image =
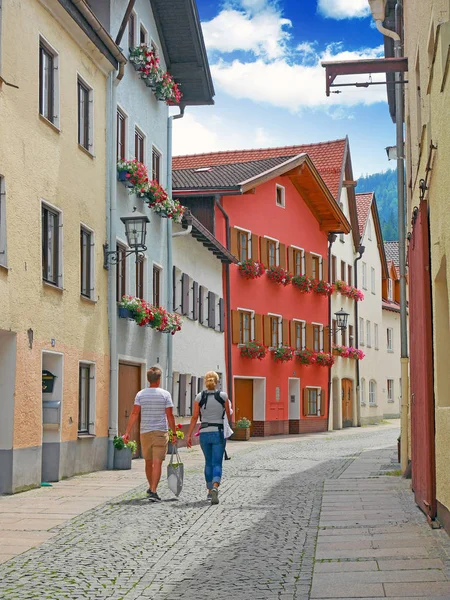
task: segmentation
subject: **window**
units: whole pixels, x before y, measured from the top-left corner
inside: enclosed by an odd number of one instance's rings
[[[91,364],[80,363],[79,368],[79,402],[78,406],[79,410],[78,415],[78,433],[85,434],[95,434],[95,428],[95,366]]]
[[[348,330],[349,328],[349,345],[350,347],[354,347],[355,340],[354,337],[354,329],[353,325],[349,325]]]
[[[249,342],[253,339],[252,336],[252,327],[253,313],[249,311],[239,311],[240,331],[240,342],[238,343],[244,344]]]
[[[391,328],[387,328],[387,349],[389,352],[393,352],[393,329]]]
[[[360,345],[364,345],[364,319],[360,317],[359,320],[359,338]]]
[[[373,267],[371,267],[371,293],[375,294],[375,268]]]
[[[140,30],[139,34],[140,38],[140,44],[146,44],[148,40],[148,33],[146,29],[143,25],[144,24],[140,24]]]
[[[131,12],[128,23],[128,44],[130,50],[136,46],[135,35],[136,21],[136,17],[135,13]]]
[[[123,245],[118,243],[116,246],[116,250],[118,253],[118,260],[116,268],[116,301],[121,301],[122,297],[126,294],[126,278],[127,274],[126,259],[126,247]]]
[[[152,149],[152,179],[158,182],[159,183],[160,182],[161,174],[160,168],[161,164],[161,155],[159,151],[154,147]]]
[[[389,300],[393,300],[393,282],[391,278],[389,278],[388,281],[388,298]]]
[[[341,261],[341,280],[345,282],[346,278],[346,263],[343,261]]]
[[[275,348],[279,346],[281,343],[282,336],[281,333],[282,322],[282,318],[278,316],[270,316],[270,320],[271,342],[271,346]]]
[[[376,324],[374,324],[374,346],[377,351],[379,349],[378,334],[378,325]]]
[[[277,184],[276,187],[276,202],[277,206],[284,207],[285,207],[285,188],[282,186]]]
[[[334,256],[332,256],[332,283],[335,283],[337,279],[337,258]]]
[[[372,406],[376,405],[376,383],[374,380],[370,380],[369,383],[369,405],[373,405]]]
[[[297,276],[303,275],[304,271],[303,265],[304,263],[304,254],[303,250],[295,249],[293,249],[293,265],[294,275]]]
[[[152,301],[155,306],[161,306],[161,268],[153,264],[153,296]]]
[[[391,403],[395,402],[394,401],[394,380],[392,379],[387,379],[387,401]]]
[[[371,240],[372,238],[372,226],[370,216],[367,223],[367,226],[368,240]]]
[[[144,136],[141,132],[141,131],[136,128],[135,129],[135,158],[136,158],[138,162],[143,163],[145,162],[144,150]]]
[[[60,250],[59,246],[60,242],[60,213],[42,204],[42,268],[43,280],[54,285],[60,285]]]
[[[321,416],[321,388],[306,388],[306,403],[305,412],[307,416]]]
[[[348,265],[347,268],[348,273],[347,282],[349,285],[353,285],[352,268],[352,266],[350,265]]]
[[[332,321],[332,325],[333,335],[332,333],[333,338],[332,340],[334,345],[338,345],[338,338],[337,321],[338,320],[334,319]]]
[[[347,346],[347,330],[343,329],[341,332],[341,336],[342,344],[343,346]]]
[[[305,348],[305,328],[306,324],[301,321],[294,321],[294,338],[291,342],[296,350],[301,350]]]
[[[92,115],[93,91],[85,82],[78,78],[78,143],[87,150],[92,153],[93,140],[92,139]]]
[[[363,289],[367,289],[367,266],[365,262],[362,262],[362,285]]]
[[[277,242],[272,240],[268,240],[267,243],[267,263],[269,267],[274,266],[276,266],[278,262],[277,259]]]
[[[159,52],[157,47],[154,41],[152,39],[150,45],[150,46],[153,53],[155,57],[159,57]]]
[[[313,349],[316,353],[323,350],[323,326],[319,324],[313,324]]]
[[[240,230],[237,231],[238,241],[238,253],[240,262],[250,259],[250,249],[251,247],[250,242],[250,238],[251,234],[248,232]]]
[[[117,109],[117,160],[125,160],[126,156],[126,118],[121,110]]]
[[[313,255],[311,256],[312,260],[312,279],[317,279],[317,280],[321,279],[321,256],[317,255]]]
[[[366,343],[367,347],[371,347],[371,323],[368,319],[366,322]]]
[[[81,288],[80,292],[82,296],[89,298],[93,298],[94,278],[93,269],[94,265],[93,254],[93,232],[84,227],[81,227],[80,232],[80,256],[81,278]]]
[[[140,254],[135,262],[135,284],[136,288],[135,291],[135,295],[137,298],[144,299],[144,287],[145,259],[144,255]]]
[[[6,266],[7,262],[7,256],[6,233],[6,195],[5,182],[4,178],[0,176],[0,264]]]
[[[39,46],[39,111],[42,116],[58,127],[57,106],[57,93],[59,81],[58,80],[58,63],[59,61],[57,53],[46,44],[41,38]]]
[[[362,378],[360,384],[360,403],[364,405],[366,402],[366,383],[364,378]]]

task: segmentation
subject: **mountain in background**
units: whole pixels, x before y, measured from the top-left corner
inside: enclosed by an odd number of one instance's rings
[[[358,177],[358,184],[356,190],[357,193],[370,192],[375,192],[376,201],[380,219],[383,237],[384,241],[394,241],[398,240],[397,196],[397,174],[396,170],[389,170],[385,172]]]

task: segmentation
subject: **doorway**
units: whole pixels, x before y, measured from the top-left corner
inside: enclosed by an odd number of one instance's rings
[[[350,427],[353,425],[353,384],[352,380],[348,379],[342,379],[341,387],[342,403],[342,424],[343,428]]]
[[[119,378],[118,411],[118,422],[119,436],[125,432],[129,417],[133,409],[135,396],[141,389],[141,366],[119,363]],[[139,457],[141,448],[140,445],[140,417],[130,432],[130,440],[135,440],[138,445],[133,458]]]
[[[253,435],[253,379],[235,379],[235,399],[236,421],[242,418],[247,418],[252,422],[252,426],[250,428],[250,435]]]

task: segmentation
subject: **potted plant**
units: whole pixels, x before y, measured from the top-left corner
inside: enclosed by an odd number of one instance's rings
[[[316,353],[313,351],[309,349],[306,348],[302,350],[296,350],[294,353],[296,358],[301,364],[306,365],[312,365],[316,363]]]
[[[232,440],[243,441],[247,441],[250,437],[250,432],[251,422],[248,418],[243,417],[236,422],[234,426],[234,432],[232,436]]]
[[[291,346],[283,345],[272,349],[273,357],[276,362],[285,362],[292,361],[294,356],[294,350]]]
[[[288,271],[277,265],[268,268],[266,272],[267,275],[270,280],[281,285],[286,286],[290,284],[292,276]]]
[[[331,295],[332,294],[334,290],[334,286],[328,282],[327,282],[323,280],[313,280],[312,283],[312,290],[316,293],[320,295],[327,296],[327,297]]]
[[[178,424],[176,427],[175,435],[178,440],[183,440],[185,436],[185,435],[182,429],[182,425]],[[174,448],[172,444],[172,440],[174,435],[171,429],[168,430],[169,438],[168,449],[167,453],[170,454],[172,453]]]
[[[332,367],[335,361],[333,356],[331,353],[319,352],[318,352],[315,357],[315,363],[320,366],[327,367]]]
[[[296,288],[301,292],[306,293],[310,293],[312,289],[312,283],[310,279],[305,275],[300,275],[292,277],[292,285]]]
[[[241,348],[241,356],[246,358],[262,360],[266,356],[267,352],[267,348],[264,344],[255,341],[251,341],[244,344]]]
[[[126,444],[121,436],[115,436],[113,441],[114,449],[114,469],[119,470],[126,470],[131,469],[131,463],[133,454],[137,451],[137,441],[131,440]]]
[[[241,275],[247,279],[256,279],[262,276],[265,272],[265,268],[263,263],[249,259],[241,262],[238,267]]]

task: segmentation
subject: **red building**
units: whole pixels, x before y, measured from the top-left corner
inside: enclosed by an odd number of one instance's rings
[[[332,232],[348,233],[351,227],[303,146],[265,150],[207,154],[173,158],[173,192],[210,231],[238,257],[239,261],[255,274],[254,263],[261,262],[267,270],[262,276],[248,279],[237,264],[224,266],[224,285],[227,316],[226,342],[228,346],[228,392],[233,396],[236,420],[245,416],[252,421],[252,435],[259,436],[327,430],[329,382],[329,368],[317,364],[305,365],[309,349],[313,354],[329,352],[329,319],[330,303],[327,295],[319,292],[327,285],[321,282],[316,291],[305,292],[291,283],[285,285],[270,278],[268,271],[272,271],[275,278],[283,279],[286,272],[296,277],[299,286],[306,281],[327,282],[329,277],[328,264],[328,235]],[[269,348],[263,360],[243,356],[252,351],[252,340]],[[339,155],[337,171],[328,163],[328,180],[338,191],[342,151]],[[334,152],[337,143],[308,147],[321,151],[329,145]],[[292,360],[275,360],[278,352]]]

